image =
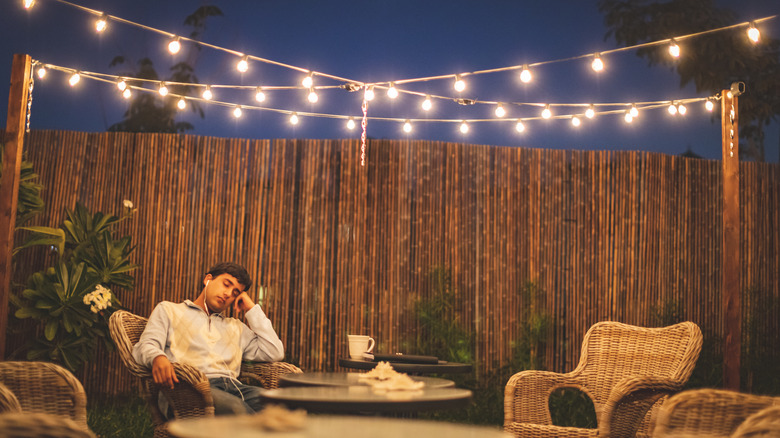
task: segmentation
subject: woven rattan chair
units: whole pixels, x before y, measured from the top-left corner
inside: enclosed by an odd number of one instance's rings
[[[59,365],[43,362],[13,361],[0,362],[0,381],[16,398],[22,413],[35,413],[50,414],[71,419],[81,430],[88,432],[86,409],[87,398],[82,384],[67,370]]]
[[[719,389],[697,389],[682,392],[671,397],[664,403],[658,414],[653,436],[662,438],[675,437],[704,437],[761,436],[757,431],[772,426],[767,418],[772,412],[763,415],[763,410],[772,407],[780,408],[780,397],[760,396]],[[779,411],[774,409],[775,423],[779,421]],[[780,436],[780,429],[775,429],[775,434],[770,436]],[[737,429],[741,430],[738,436]]]
[[[506,385],[504,405],[505,413],[504,429],[519,437],[631,437],[649,432],[650,422],[648,413],[657,408],[656,402],[666,395],[679,391],[691,374],[701,349],[702,336],[697,324],[686,322],[663,328],[643,328],[615,322],[599,322],[591,327],[584,337],[579,364],[572,372],[564,374],[542,371],[523,371],[512,376]],[[553,426],[549,409],[549,396],[557,388],[577,388],[589,396],[595,407],[598,429],[590,429]]]
[[[0,382],[0,413],[11,412],[21,412],[21,405],[16,397],[9,388],[4,385]]]
[[[780,436],[780,406],[773,406],[762,410],[757,413],[750,416],[739,426],[732,436],[734,438],[766,438],[773,437],[775,438]]]
[[[93,438],[96,436],[89,430],[85,430],[72,419],[56,415],[41,413],[11,412],[0,414],[0,436],[7,438]]]
[[[173,417],[177,419],[214,415],[214,408],[208,380],[198,369],[185,363],[173,363],[179,383],[172,389],[161,387],[154,383],[150,369],[140,365],[135,361],[132,355],[133,346],[137,343],[147,323],[147,319],[126,311],[120,310],[112,314],[109,322],[110,334],[116,345],[122,361],[132,374],[141,378],[145,397],[150,408],[155,429],[155,437],[169,436],[165,415],[159,410],[158,399],[161,391],[168,401],[173,411]],[[243,364],[239,379],[251,384],[258,384],[267,389],[277,388],[281,374],[302,372],[297,366],[283,362]]]

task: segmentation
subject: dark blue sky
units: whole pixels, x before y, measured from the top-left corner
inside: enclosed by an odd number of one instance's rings
[[[604,40],[605,28],[595,1],[446,0],[346,1],[298,0],[261,0],[249,2],[214,2],[225,14],[210,20],[203,41],[276,61],[365,82],[372,82],[449,74],[566,58],[616,48],[614,41]],[[166,54],[166,37],[115,22],[101,36],[94,33],[92,16],[52,0],[39,0],[31,11],[24,10],[21,0],[4,0],[0,22],[0,80],[8,84],[13,53],[27,53],[43,62],[90,71],[118,74],[120,70],[108,68],[112,57],[122,54],[135,61],[145,56],[152,57],[158,72],[164,75],[175,62],[194,59],[200,83],[244,85],[298,85],[303,74],[255,61],[244,75],[235,72],[236,57],[206,48],[198,53],[187,44],[177,56]],[[685,117],[670,117],[664,109],[646,110],[630,126],[618,115],[602,115],[574,129],[567,120],[527,121],[525,133],[517,134],[513,122],[472,123],[469,134],[461,134],[456,123],[416,122],[410,138],[495,145],[584,150],[639,150],[678,154],[689,148],[707,158],[720,158],[720,124],[700,104],[693,104]],[[470,77],[463,97],[490,101],[572,103],[653,101],[707,96],[696,93],[692,86],[680,89],[678,76],[665,67],[650,67],[632,51],[605,56],[606,70],[597,76],[590,69],[588,60],[567,61],[538,67],[532,84],[520,84],[515,71]],[[102,131],[120,119],[127,105],[113,85],[85,80],[71,90],[63,73],[52,72],[43,80],[36,80],[32,110],[32,128]],[[324,118],[302,118],[300,125],[290,126],[285,115],[250,110],[237,120],[226,107],[208,105],[202,120],[187,112],[185,118],[195,124],[192,134],[247,138],[359,138],[360,130],[347,131],[344,121]],[[166,31],[187,34],[183,21],[201,2],[136,0],[132,1],[73,0],[78,4]],[[493,119],[493,105],[462,106],[450,101],[436,101],[434,109],[427,114],[420,110],[420,97],[404,95],[390,101],[381,91],[368,109],[371,116],[403,118]],[[360,116],[360,94],[340,90],[320,90],[317,104],[308,103],[302,90],[268,92],[266,106],[283,109]],[[780,13],[777,0],[744,0],[739,3],[741,21]],[[407,138],[399,122],[369,121],[368,135],[375,138]],[[406,86],[416,91],[455,96],[450,79]],[[780,127],[775,123],[768,128],[766,143],[768,161],[778,161]],[[252,105],[253,92],[215,91],[215,99]],[[775,19],[760,26],[764,36],[780,37],[780,19]],[[539,110],[507,106],[508,118],[535,116]],[[338,84],[320,77],[315,85]],[[5,103],[0,116],[6,119]]]

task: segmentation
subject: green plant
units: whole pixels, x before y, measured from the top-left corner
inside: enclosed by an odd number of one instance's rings
[[[89,398],[87,408],[87,422],[90,429],[98,436],[103,437],[124,438],[149,437],[153,436],[153,423],[146,402],[140,397],[134,394],[123,394],[114,397],[102,396]]]
[[[34,245],[51,245],[57,248],[59,259],[55,266],[33,274],[29,278],[21,295],[12,295],[11,300],[18,309],[14,315],[20,319],[32,318],[40,322],[36,331],[26,346],[28,360],[49,360],[61,363],[73,372],[93,356],[96,347],[101,340],[108,348],[112,347],[108,331],[108,319],[115,308],[121,306],[120,300],[107,288],[117,286],[129,290],[133,289],[134,281],[130,273],[139,267],[128,260],[132,250],[129,236],[114,240],[110,227],[131,216],[134,210],[130,209],[121,217],[108,216],[101,213],[91,214],[82,204],[77,204],[74,211],[66,211],[67,218],[60,228],[36,227],[22,227],[32,233],[22,248]]]

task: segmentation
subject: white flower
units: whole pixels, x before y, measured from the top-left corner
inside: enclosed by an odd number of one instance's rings
[[[123,206],[129,209],[132,209],[134,206],[132,201],[130,200],[127,199],[123,200]]]
[[[96,286],[95,290],[85,295],[83,301],[85,305],[90,305],[90,309],[93,313],[97,313],[101,310],[105,309],[111,305],[111,291],[100,284]]]

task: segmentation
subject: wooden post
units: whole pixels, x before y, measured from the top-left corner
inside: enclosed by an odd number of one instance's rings
[[[728,90],[722,90],[722,100],[722,171],[723,208],[722,217],[722,300],[724,324],[724,333],[723,356],[724,360],[723,375],[723,388],[739,391],[740,387],[741,325],[741,304],[740,300],[741,288],[740,233],[739,174],[738,138],[738,98]]]
[[[12,260],[12,254],[14,243],[14,234],[18,195],[20,170],[24,137],[31,67],[31,58],[27,55],[15,54],[13,59],[6,128],[3,140],[4,148],[3,152],[2,175],[0,182],[0,360],[5,360],[5,352],[8,311],[11,279],[13,273]]]

